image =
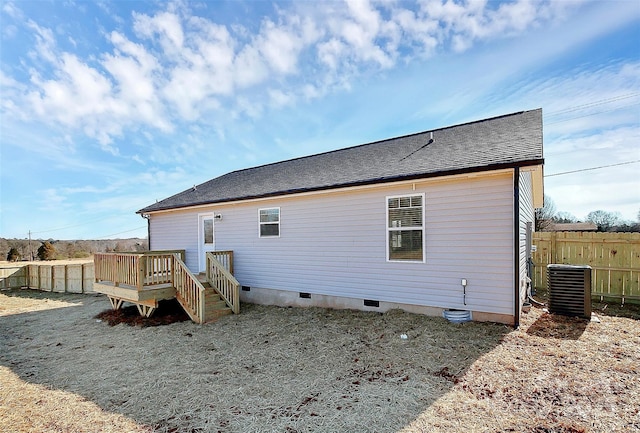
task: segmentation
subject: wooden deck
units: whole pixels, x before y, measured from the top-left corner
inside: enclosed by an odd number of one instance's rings
[[[125,301],[136,305],[141,315],[148,317],[153,313],[158,306],[158,302],[162,300],[174,299],[176,296],[176,289],[169,283],[160,284],[151,286],[144,286],[142,290],[138,290],[136,287],[128,286],[117,286],[112,282],[102,282],[98,283],[94,283],[94,291],[100,293],[105,294],[109,299],[113,308],[120,309]]]
[[[233,268],[233,254],[229,251],[211,253],[207,255],[207,274],[195,275],[190,272],[182,260],[185,251],[154,251],[143,253],[110,253],[94,255],[95,273],[94,291],[105,294],[109,299],[113,309],[119,309],[126,302],[135,304],[142,316],[150,317],[158,306],[159,301],[176,298],[195,323],[204,323],[226,314],[239,313],[239,284],[230,272]]]

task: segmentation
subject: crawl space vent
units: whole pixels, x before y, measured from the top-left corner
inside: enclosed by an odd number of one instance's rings
[[[453,323],[461,323],[468,322],[472,320],[472,316],[471,311],[465,310],[456,310],[453,309],[449,310],[443,310],[443,317],[449,321]]]

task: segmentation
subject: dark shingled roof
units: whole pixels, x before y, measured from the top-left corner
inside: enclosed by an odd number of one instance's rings
[[[226,202],[353,186],[492,170],[520,166],[543,164],[542,109],[536,109],[375,142],[357,146],[236,171],[220,176],[139,210],[138,214],[205,204]]]

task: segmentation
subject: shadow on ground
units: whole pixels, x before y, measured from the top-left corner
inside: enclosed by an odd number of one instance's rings
[[[622,304],[620,300],[594,300],[592,303],[592,312],[596,314],[607,315],[607,316],[629,318],[629,319],[640,320],[640,304],[636,303],[628,303]]]
[[[83,299],[81,308],[39,311],[0,317],[0,364],[9,368],[24,381],[74,393],[92,401],[108,412],[122,414],[155,431],[177,432],[190,431],[240,432],[249,431],[331,431],[394,432],[400,430],[450,390],[480,356],[493,350],[512,329],[506,326],[486,323],[451,324],[443,319],[393,311],[383,314],[340,310],[283,308],[242,304],[241,315],[224,317],[214,323],[198,325],[188,321],[153,327],[118,325],[112,327],[94,316],[110,307],[107,298],[90,296]],[[32,296],[57,299],[65,295],[22,292],[8,296]]]
[[[527,334],[545,338],[567,339],[578,340],[585,330],[589,323],[588,319],[576,317],[571,317],[545,312],[526,330]]]
[[[619,317],[640,320],[640,300],[630,300],[633,302],[624,302],[620,299],[611,299],[596,297],[592,297],[591,309],[593,314],[598,315],[604,315],[614,317]],[[545,288],[538,288],[536,291],[536,299],[547,304],[548,306],[548,290]]]

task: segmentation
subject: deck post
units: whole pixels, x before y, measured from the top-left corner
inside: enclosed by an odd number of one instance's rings
[[[176,256],[174,255],[172,255],[171,264],[171,274],[170,272],[171,278],[171,285],[175,288],[176,286],[177,288],[175,279],[176,277],[176,271],[175,273],[176,267]]]
[[[211,254],[207,253],[205,255],[205,273],[207,281],[211,281],[210,264],[210,255]]]
[[[114,286],[117,287],[119,286],[119,282],[118,273],[117,268],[118,270],[117,262],[119,261],[118,257],[114,255],[110,257],[111,266],[112,270],[112,278],[114,278]]]
[[[136,261],[137,265],[137,277],[138,275],[137,288],[140,292],[143,288],[145,280],[147,264],[147,259],[143,256],[138,256]]]

